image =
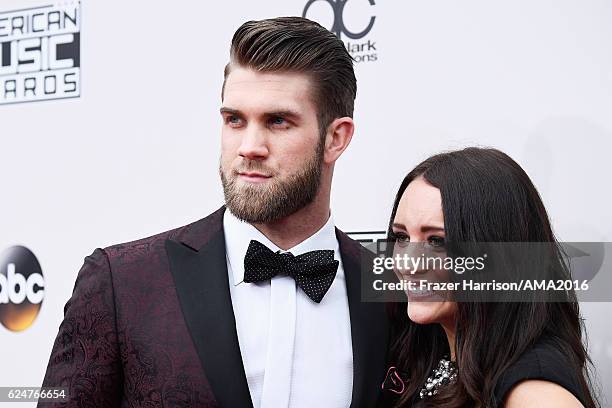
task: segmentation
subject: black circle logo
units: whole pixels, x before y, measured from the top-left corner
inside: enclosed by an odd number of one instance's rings
[[[12,331],[22,331],[30,327],[39,313],[44,296],[44,280],[40,264],[35,256],[28,248],[21,246],[13,246],[4,251],[0,256],[0,322],[8,329]]]
[[[374,24],[376,17],[372,16],[366,28],[360,32],[354,33],[348,30],[345,25],[343,15],[345,6],[348,0],[308,0],[302,13],[302,17],[306,18],[308,11],[312,4],[318,1],[325,1],[331,6],[334,16],[334,22],[330,31],[334,33],[340,39],[342,34],[346,35],[349,39],[360,39],[367,35],[371,30]],[[368,0],[370,5],[375,5],[375,0]]]

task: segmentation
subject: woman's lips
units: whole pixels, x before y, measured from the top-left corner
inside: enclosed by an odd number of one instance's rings
[[[439,293],[435,291],[427,290],[422,290],[416,289],[418,290],[406,290],[406,294],[409,301],[426,302],[436,302],[448,300]]]
[[[413,278],[411,279],[406,279],[406,281],[412,283],[411,287],[406,289],[405,292],[409,299],[418,300],[444,300],[444,297],[443,293],[433,290],[428,289],[428,285],[426,283],[434,281],[423,279],[417,279]],[[421,283],[426,282],[423,284]]]
[[[416,288],[415,290],[407,290],[406,293],[409,299],[422,299],[429,298],[438,297],[434,291],[424,289],[420,289]]]

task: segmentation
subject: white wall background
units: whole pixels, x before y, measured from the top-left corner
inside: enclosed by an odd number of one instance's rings
[[[97,248],[150,235],[199,219],[220,206],[223,198],[217,174],[220,127],[219,109],[222,74],[232,33],[244,20],[302,13],[306,0],[226,0],[222,2],[86,1],[82,5],[81,54],[81,95],[79,99],[0,106],[0,178],[3,192],[0,199],[0,251],[17,244],[28,246],[40,261],[46,281],[46,295],[39,315],[31,328],[15,334],[0,326],[0,386],[35,386],[41,383],[63,310],[84,257]],[[609,180],[612,143],[612,2],[605,0],[421,1],[377,0],[373,7],[364,0],[350,0],[345,9],[346,27],[358,32],[374,14],[377,22],[366,38],[376,42],[378,61],[358,63],[357,133],[337,167],[332,206],[336,222],[344,230],[379,230],[385,227],[396,188],[407,171],[432,153],[468,145],[484,145],[500,148],[517,160],[527,171],[543,196],[559,238],[566,241],[612,241]],[[612,309],[609,303],[582,304],[593,358],[612,404],[612,331],[608,318]],[[0,11],[49,4],[43,1],[3,0]],[[332,22],[326,3],[313,5],[311,17],[325,24]]]

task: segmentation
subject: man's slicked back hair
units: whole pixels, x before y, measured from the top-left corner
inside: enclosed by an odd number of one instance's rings
[[[332,33],[317,23],[301,17],[280,17],[258,21],[248,21],[238,28],[232,39],[230,53],[230,63],[226,66],[224,85],[233,66],[240,66],[262,72],[297,73],[306,74],[310,79],[313,87],[311,97],[317,110],[318,122],[321,134],[324,135],[330,123],[335,119],[341,117],[352,117],[357,86],[353,68],[353,61],[341,40]]]

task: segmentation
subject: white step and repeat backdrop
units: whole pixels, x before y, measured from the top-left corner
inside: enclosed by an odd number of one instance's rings
[[[337,166],[332,204],[336,224],[348,231],[378,231],[385,228],[395,191],[406,172],[424,158],[439,151],[471,145],[499,147],[517,160],[534,180],[550,212],[558,238],[565,241],[612,241],[611,193],[609,187],[612,130],[612,2],[605,0],[422,1],[396,0],[349,0],[340,14],[340,0],[226,0],[222,2],[87,1],[3,0],[0,9],[0,252],[13,251],[26,266],[3,265],[5,288],[0,296],[0,386],[39,386],[63,311],[82,261],[94,248],[151,235],[201,218],[223,203],[218,175],[220,120],[218,112],[223,71],[233,31],[245,20],[305,13],[330,29],[335,21],[341,23],[337,32],[355,57],[359,89],[355,117],[357,129],[353,142]],[[612,305],[608,303],[582,304],[598,378],[612,402],[612,328],[609,323]],[[11,293],[9,283],[23,279],[27,292]]]

